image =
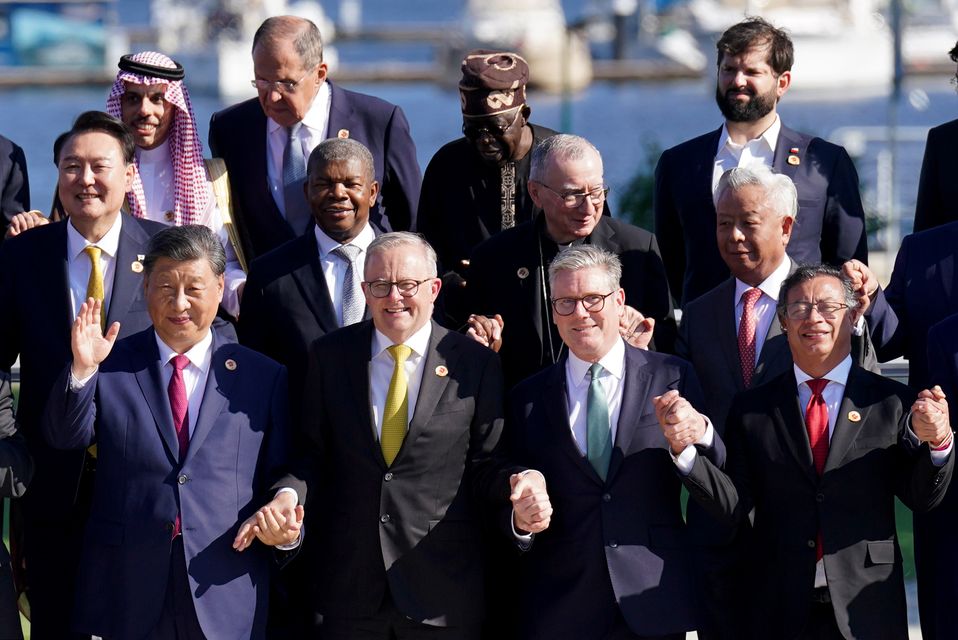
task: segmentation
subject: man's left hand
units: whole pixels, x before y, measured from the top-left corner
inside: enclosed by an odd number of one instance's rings
[[[945,444],[952,435],[947,401],[944,393],[937,384],[934,388],[921,391],[912,407],[912,414],[911,423],[912,429],[920,441],[929,443],[931,447],[938,448]]]
[[[238,551],[242,551],[249,547],[255,537],[268,546],[287,545],[294,543],[300,536],[304,515],[303,506],[296,504],[293,494],[287,491],[281,491],[273,499],[242,523],[234,540],[233,548]]]
[[[707,427],[706,419],[695,410],[693,406],[675,390],[671,390],[666,393],[653,399],[653,406],[662,431],[669,443],[671,451],[676,456],[680,454],[689,446],[701,440],[705,434]]]

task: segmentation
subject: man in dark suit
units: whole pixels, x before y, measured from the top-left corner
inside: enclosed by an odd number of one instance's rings
[[[955,204],[958,200],[958,183],[954,178],[958,170],[958,164],[954,157],[954,150],[958,144],[958,120],[954,120],[930,129],[928,133],[919,182],[913,230],[917,232],[958,220],[955,210]],[[952,62],[958,63],[958,43],[948,52]]]
[[[420,237],[404,232],[379,236],[367,249],[363,287],[372,318],[323,336],[310,347],[303,427],[308,443],[305,473],[312,478],[307,512],[320,514],[305,524],[313,541],[302,549],[313,581],[312,615],[315,631],[322,640],[354,638],[477,638],[483,610],[483,578],[478,519],[484,505],[507,505],[511,484],[492,456],[502,429],[502,377],[497,354],[456,333],[448,332],[430,320],[440,287],[434,251]],[[545,489],[540,473],[511,478],[518,503]]]
[[[0,296],[5,310],[0,316],[0,369],[9,370],[19,355],[21,376],[18,416],[37,469],[29,492],[19,504],[23,511],[26,578],[32,613],[31,638],[60,640],[71,637],[68,628],[82,529],[89,511],[95,462],[94,452],[53,450],[40,436],[39,421],[53,383],[71,356],[69,329],[82,301],[91,295],[104,301],[106,321],[122,323],[121,337],[141,330],[150,325],[142,290],[142,260],[149,237],[165,227],[158,223],[138,220],[119,212],[131,179],[134,144],[131,132],[122,123],[101,112],[88,112],[79,116],[64,140],[59,159],[58,195],[70,219],[38,228],[0,244]]]
[[[254,35],[252,55],[258,99],[249,99],[211,116],[209,142],[213,155],[224,159],[229,172],[235,220],[241,235],[245,256],[250,260],[305,232],[310,217],[308,208],[301,195],[307,159],[312,149],[322,140],[332,137],[357,139],[371,151],[375,165],[375,178],[380,185],[380,196],[371,213],[373,223],[384,229],[403,230],[414,229],[421,179],[415,148],[402,108],[374,97],[342,89],[327,80],[327,68],[322,58],[322,40],[318,29],[311,21],[289,15],[267,18]]]
[[[44,437],[56,448],[83,450],[96,443],[98,467],[91,512],[85,532],[73,626],[78,632],[109,638],[192,640],[217,637],[265,638],[270,553],[265,546],[242,544],[239,533],[244,520],[250,517],[248,529],[258,526],[257,511],[264,493],[278,477],[287,452],[285,371],[280,365],[217,334],[210,329],[223,295],[226,255],[217,237],[203,225],[187,225],[164,230],[151,239],[143,264],[145,297],[153,326],[116,343],[120,325],[114,322],[104,334],[99,320],[103,303],[92,298],[82,304],[71,332],[72,359],[52,389],[42,423]],[[303,508],[293,514],[287,528],[285,516],[269,507],[269,519],[279,515],[283,526],[255,533],[268,544],[286,544],[298,540]]]
[[[731,167],[762,163],[791,178],[797,188],[799,211],[787,252],[798,263],[826,262],[837,266],[852,258],[868,261],[863,209],[860,198],[857,173],[845,149],[824,140],[787,129],[778,116],[775,108],[790,86],[793,45],[786,34],[760,18],[750,18],[729,28],[717,42],[718,63],[716,101],[726,121],[721,128],[664,151],[656,168],[653,200],[655,227],[672,290],[684,305],[721,283],[729,273],[714,243],[715,215],[713,192],[720,176]]]
[[[548,531],[519,541],[528,550],[522,559],[520,584],[521,634],[523,638],[592,638],[597,639],[684,638],[685,631],[697,628],[698,602],[693,586],[692,561],[680,499],[680,479],[675,475],[666,440],[657,426],[657,406],[662,402],[672,427],[687,433],[719,467],[724,463],[724,445],[707,420],[687,404],[671,406],[667,392],[674,390],[698,403],[702,396],[692,366],[677,357],[632,348],[619,335],[619,315],[623,313],[626,294],[619,284],[621,265],[617,256],[591,245],[563,248],[548,269],[555,322],[567,351],[559,362],[518,385],[510,396],[505,434],[509,459],[541,470],[549,484],[549,499],[555,510]]]
[[[896,537],[895,496],[915,511],[933,509],[945,495],[953,470],[953,439],[948,420],[948,408],[940,389],[922,391],[917,400],[909,388],[854,365],[850,354],[852,328],[860,309],[850,280],[835,269],[825,265],[800,267],[783,283],[778,312],[788,339],[794,369],[759,387],[737,395],[726,423],[727,474],[702,456],[694,455],[690,465],[678,466],[691,495],[714,516],[733,528],[754,509],[754,538],[748,611],[758,638],[847,638],[908,637],[901,554]],[[673,452],[684,449],[684,443],[669,436]]]
[[[29,186],[26,161],[22,148],[4,136],[0,136],[0,243],[7,234],[7,229],[13,217],[30,210]]]
[[[360,321],[367,315],[361,285],[363,263],[366,249],[379,232],[369,223],[370,208],[375,204],[379,186],[374,177],[373,159],[369,151],[356,140],[334,138],[320,143],[310,155],[305,192],[315,224],[307,233],[284,244],[253,262],[243,297],[239,327],[241,343],[271,357],[288,368],[290,381],[290,407],[294,417],[300,412],[306,373],[308,347],[316,339],[340,327]]]
[[[482,339],[502,337],[500,350],[508,388],[537,371],[558,361],[563,345],[553,321],[546,269],[562,246],[585,244],[596,246],[619,256],[623,266],[622,283],[630,311],[622,331],[630,336],[640,328],[646,345],[654,322],[655,345],[659,351],[670,351],[674,342],[675,326],[667,281],[655,238],[650,232],[601,214],[608,189],[604,183],[602,159],[597,149],[584,138],[563,134],[550,137],[534,148],[529,185],[530,195],[543,212],[536,219],[499,234],[481,244],[473,254],[469,272],[468,294],[474,311],[483,316],[472,319],[473,329]],[[491,321],[495,314],[501,315],[501,321]]]

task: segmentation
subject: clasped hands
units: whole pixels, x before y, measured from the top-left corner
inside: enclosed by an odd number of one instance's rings
[[[286,491],[280,491],[271,501],[262,507],[242,523],[234,540],[233,547],[236,551],[244,551],[256,539],[268,546],[289,545],[295,543],[300,537],[304,515],[304,507],[297,504],[293,493]]]
[[[653,398],[653,405],[657,419],[669,445],[673,455],[678,456],[689,446],[699,442],[705,434],[707,429],[707,423],[704,417],[696,411],[692,405],[675,390],[670,390],[664,394]]]
[[[928,443],[933,448],[941,448],[947,444],[953,436],[950,423],[948,407],[945,394],[937,384],[931,389],[922,390],[912,406],[911,425],[912,429],[919,441]]]
[[[540,533],[548,528],[553,511],[547,491],[545,478],[541,472],[534,470],[528,470],[510,476],[511,493],[510,497],[513,507],[513,525],[517,532],[531,534]]]

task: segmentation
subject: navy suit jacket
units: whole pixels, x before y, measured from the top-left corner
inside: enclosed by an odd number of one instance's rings
[[[549,529],[535,536],[531,549],[522,557],[523,587],[517,594],[524,612],[522,638],[600,638],[610,622],[595,615],[617,605],[630,629],[639,636],[656,636],[696,629],[698,614],[690,542],[683,516],[680,495],[681,482],[668,451],[668,445],[655,416],[651,398],[675,388],[695,406],[701,406],[701,391],[690,364],[678,357],[626,347],[625,379],[619,420],[607,479],[603,482],[574,442],[568,418],[565,367],[567,357],[518,385],[510,395],[505,432],[509,461],[544,473],[554,511]],[[724,462],[725,448],[717,433],[714,446],[705,454],[720,467]]]
[[[16,214],[30,210],[29,188],[26,159],[23,150],[16,144],[4,136],[0,136],[0,244],[2,242],[11,218]]]
[[[928,134],[919,182],[913,230],[917,232],[958,220],[958,211],[955,206],[958,201],[958,182],[955,178],[958,173],[958,161],[955,157],[955,150],[958,146],[958,120],[954,120],[930,129]]]
[[[269,499],[266,491],[276,479],[287,453],[286,374],[282,366],[213,332],[212,359],[200,410],[195,418],[185,459],[179,461],[179,449],[154,331],[150,328],[117,343],[94,377],[79,391],[70,390],[70,363],[64,369],[54,387],[42,423],[44,437],[56,448],[81,450],[96,442],[98,453],[93,503],[85,534],[74,623],[78,632],[114,638],[145,638],[160,616],[167,588],[174,518],[180,512],[187,569],[197,617],[207,637],[264,638],[270,554],[267,548],[257,542],[241,554],[231,548],[239,524]]]
[[[655,229],[672,292],[681,296],[682,306],[720,284],[730,273],[719,253],[716,238],[716,217],[712,191],[714,160],[721,133],[720,129],[685,142],[663,152],[656,168],[653,201]],[[775,170],[790,177],[797,187],[799,211],[787,249],[789,256],[799,264],[826,263],[839,266],[853,257],[867,263],[867,249],[864,216],[856,170],[844,148],[819,138],[793,131],[782,125],[777,143],[772,165]],[[787,158],[793,154],[799,158],[799,165],[789,164]]]
[[[370,150],[375,163],[375,178],[380,184],[380,197],[370,212],[370,220],[382,229],[393,231],[414,229],[421,182],[421,173],[406,117],[400,107],[371,96],[346,90],[330,82],[331,100],[327,135],[334,138],[343,130]],[[294,238],[294,233],[280,212],[269,189],[267,171],[266,117],[258,101],[254,98],[214,113],[210,121],[209,144],[213,155],[224,159],[229,173],[234,217],[240,232],[245,254],[249,261]]]

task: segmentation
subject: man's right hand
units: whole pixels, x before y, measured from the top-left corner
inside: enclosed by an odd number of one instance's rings
[[[39,210],[30,210],[32,211],[22,212],[15,215],[10,220],[6,234],[6,238],[14,237],[27,230],[39,226],[49,224],[49,219],[44,216]]]
[[[109,327],[105,336],[102,334],[100,322],[103,302],[90,297],[81,307],[71,331],[71,344],[73,355],[72,373],[77,380],[84,380],[94,373],[99,365],[110,354],[120,329],[120,322],[115,322]]]
[[[498,352],[502,344],[502,331],[504,326],[504,322],[501,315],[497,314],[492,318],[482,315],[473,314],[469,316],[467,323],[470,327],[466,334],[477,342]]]
[[[516,530],[527,533],[540,533],[548,528],[553,511],[547,491],[545,478],[541,472],[534,470],[528,470],[522,473],[510,475],[510,482],[511,492],[510,499],[513,505],[513,524]]]
[[[859,312],[864,313],[880,287],[877,278],[867,265],[856,259],[852,259],[844,263],[842,267],[843,273],[851,280],[853,289],[859,299],[860,307]]]

